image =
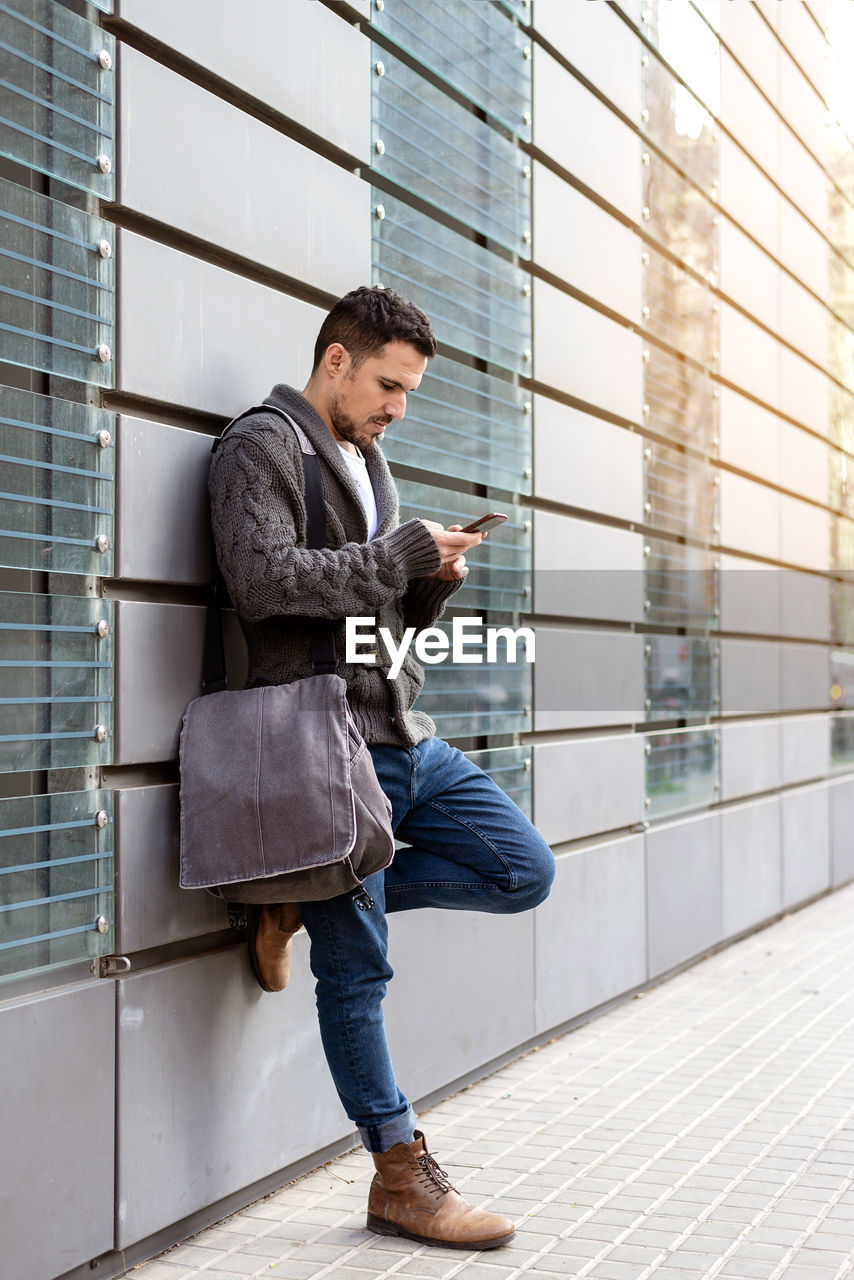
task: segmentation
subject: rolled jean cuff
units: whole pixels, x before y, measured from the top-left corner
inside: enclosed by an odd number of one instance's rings
[[[358,1126],[359,1131],[363,1144],[368,1151],[376,1153],[385,1152],[399,1143],[413,1143],[416,1117],[411,1105],[402,1115],[376,1125]]]

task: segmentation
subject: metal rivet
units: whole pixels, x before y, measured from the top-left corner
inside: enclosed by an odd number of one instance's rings
[[[649,59],[648,55],[643,55],[641,59],[641,65],[643,69],[649,66]]]
[[[113,61],[112,56],[107,49],[102,49],[97,55],[97,60],[103,70],[111,70],[113,66]]]
[[[529,466],[523,469],[523,477],[526,479],[530,479],[532,476],[532,470]]]
[[[109,550],[110,544],[108,537],[102,534],[96,537],[94,544],[96,550],[100,553],[104,553]]]
[[[100,256],[105,259],[109,259],[112,255],[112,247],[109,241],[105,239],[100,239],[97,246]]]
[[[378,155],[384,155],[386,150],[384,141],[381,139],[377,139],[375,143],[375,150]]]
[[[649,797],[645,797],[644,804],[646,808],[650,808],[651,806],[651,798]]]
[[[642,265],[649,265],[650,261],[650,255],[647,251],[642,254]]]
[[[651,547],[649,544],[645,544],[643,549],[643,553],[645,557],[650,556],[651,552]]]
[[[103,744],[109,739],[109,731],[106,725],[98,725],[95,730],[94,736],[96,741]]]
[[[522,237],[524,244],[531,244],[532,240],[532,234],[530,230],[524,230]]]
[[[650,219],[650,210],[648,206],[644,206],[642,210],[642,217],[645,221]]]
[[[95,926],[98,932],[103,935],[108,932],[110,926],[109,921],[104,915],[100,915],[95,922]]]
[[[532,169],[530,165],[524,165],[521,171],[523,178],[527,180],[531,179],[532,173]]]
[[[652,653],[652,644],[645,644],[645,655],[650,656]]]
[[[523,358],[526,363],[531,362],[533,357],[532,349],[525,349],[523,352]]]
[[[650,163],[650,156],[648,152],[644,152],[642,155],[642,164],[647,167]]]
[[[107,827],[109,823],[109,813],[105,810],[100,810],[96,813],[95,822],[99,829],[103,829]]]
[[[374,215],[377,220],[384,220],[386,216],[386,212],[384,207],[382,204],[378,204],[374,210]]]
[[[644,610],[648,612],[651,608],[651,602],[648,598],[644,602]]]
[[[527,282],[523,285],[522,290],[523,296],[530,297],[532,293],[532,288],[531,283]]]
[[[378,77],[382,77],[386,74],[386,69],[384,63],[379,59],[375,64],[374,68],[375,72]]]
[[[522,51],[522,55],[524,60],[530,60],[532,56],[532,51],[530,46],[526,45]]]
[[[384,12],[385,4],[384,0],[375,0],[375,7],[378,12]]]
[[[650,359],[650,352],[647,348],[642,351],[642,361],[647,363]]]
[[[644,449],[644,456],[647,460],[651,459],[652,455],[652,450],[649,446]]]
[[[532,528],[532,521],[528,519],[524,521],[523,527],[525,532],[531,532]]]
[[[96,353],[98,360],[102,363],[109,363],[112,359],[112,353],[110,347],[105,344],[100,344],[97,349]]]
[[[105,449],[110,447],[112,443],[112,438],[111,433],[107,430],[102,430],[98,432],[97,439],[97,443],[100,448]]]
[[[527,111],[523,113],[522,118],[523,125],[530,126],[532,122],[532,116],[531,112]]]
[[[527,599],[531,598],[532,590],[530,585],[525,585],[523,588],[523,597]]]
[[[102,639],[106,638],[109,634],[110,629],[109,624],[106,620],[102,619],[97,624],[95,629],[98,637]]]
[[[651,314],[649,305],[645,305],[642,309],[642,317],[647,320]]]
[[[523,407],[523,412],[526,414],[532,414],[532,401],[525,401]]]
[[[652,506],[651,502],[647,501],[644,505],[644,509],[646,513],[650,513],[652,510]]]
[[[644,123],[649,121],[649,111],[645,108],[641,113],[641,119]]]
[[[644,748],[645,755],[649,756],[652,752],[652,748],[651,744],[647,742]]]
[[[105,154],[100,154],[97,159],[97,166],[102,173],[109,174],[112,172],[112,161],[110,157]]]
[[[531,707],[528,703],[522,707],[522,712],[524,716],[529,717],[531,714]]]
[[[531,770],[531,757],[526,757],[523,763],[523,768],[526,772]]]

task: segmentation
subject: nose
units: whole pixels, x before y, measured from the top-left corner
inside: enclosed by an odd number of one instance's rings
[[[405,416],[407,398],[405,392],[401,391],[388,397],[385,407],[385,412],[391,417],[395,419],[401,419]]]

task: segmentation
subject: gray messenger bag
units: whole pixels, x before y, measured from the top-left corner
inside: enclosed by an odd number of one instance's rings
[[[391,864],[394,852],[390,803],[379,785],[368,748],[355,725],[347,700],[345,681],[338,674],[331,621],[307,619],[313,642],[313,675],[286,685],[228,691],[218,590],[210,588],[203,663],[202,694],[186,707],[180,741],[180,885],[185,888],[206,888],[231,902],[250,904],[324,900],[350,891],[364,906],[363,879]],[[304,471],[309,549],[326,547],[326,525],[318,460],[311,443],[293,419],[265,401],[263,409],[285,417],[299,437]]]

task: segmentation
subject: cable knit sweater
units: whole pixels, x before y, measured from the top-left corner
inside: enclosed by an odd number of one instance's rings
[[[245,633],[249,654],[249,682],[286,683],[312,674],[311,640],[304,619],[320,616],[334,620],[336,650],[356,723],[367,742],[412,746],[436,732],[429,716],[411,708],[423,685],[424,671],[409,653],[396,680],[386,678],[390,662],[382,642],[377,646],[377,665],[345,664],[344,617],[375,617],[376,627],[387,626],[398,646],[405,626],[428,627],[440,616],[446,599],[462,584],[431,578],[442,562],[434,540],[419,519],[399,524],[397,491],[384,458],[376,444],[364,453],[376,500],[379,524],[376,536],[368,543],[366,519],[356,486],[330,430],[300,393],[279,383],[268,398],[298,422],[315,447],[320,462],[327,523],[327,550],[307,549],[303,467],[297,433],[277,414],[260,412],[246,417],[229,430],[213,457],[209,481],[212,524],[220,568]]]

